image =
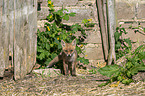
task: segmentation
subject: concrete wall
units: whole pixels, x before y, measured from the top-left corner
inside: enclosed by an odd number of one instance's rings
[[[101,42],[101,38],[99,29],[98,25],[97,8],[96,10],[95,0],[52,0],[54,3],[55,8],[57,9],[61,8],[62,5],[66,8],[71,12],[76,12],[76,16],[69,19],[71,20],[67,21],[62,21],[65,23],[82,23],[80,22],[84,19],[92,19],[94,23],[97,23],[97,26],[92,29],[92,30],[87,32],[88,36],[85,42],[89,43],[86,47],[86,53],[85,53],[87,57],[90,61],[101,60],[103,59],[102,47]],[[139,43],[139,44],[144,42],[145,44],[145,36],[138,33],[135,34],[134,32],[135,31],[128,28],[131,25],[135,27],[136,27],[140,24],[143,28],[145,25],[145,13],[145,1],[141,0],[116,0],[116,9],[118,25],[121,24],[122,24],[122,26],[126,28],[129,34],[124,36],[125,38],[130,37],[134,41],[138,41]],[[41,9],[42,10],[38,11],[38,26],[41,30],[41,26],[43,27],[42,21],[43,23],[45,19],[48,14],[47,0],[39,0],[42,1],[41,5]],[[139,22],[134,22],[137,21]],[[136,37],[135,39],[133,38]]]

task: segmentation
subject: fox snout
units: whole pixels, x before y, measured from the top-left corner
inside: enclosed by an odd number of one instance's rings
[[[67,56],[71,56],[73,54],[66,54]]]
[[[73,52],[74,51],[68,51],[66,49],[64,53],[68,56],[72,56]]]

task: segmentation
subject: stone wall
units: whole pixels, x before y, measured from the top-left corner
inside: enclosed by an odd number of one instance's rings
[[[94,23],[97,23],[97,26],[90,31],[87,32],[88,36],[85,42],[89,43],[88,44],[86,47],[86,50],[85,55],[90,61],[103,60],[103,55],[102,51],[101,38],[99,29],[98,25],[97,8],[96,10],[95,0],[52,0],[53,3],[54,1],[54,5],[56,9],[60,9],[62,6],[62,5],[70,11],[68,12],[75,12],[76,14],[76,16],[75,17],[71,17],[69,21],[62,21],[65,23],[82,23],[80,22],[84,19],[92,19]],[[129,29],[129,26],[133,26],[136,27],[140,24],[143,28],[145,24],[145,13],[144,15],[145,9],[144,11],[145,5],[145,1],[141,0],[116,0],[116,9],[118,25],[121,24],[122,24],[123,27],[125,27],[129,34],[124,36],[126,38],[131,37],[132,40],[137,41],[140,43],[145,43],[145,36],[138,33],[137,32],[135,35],[134,30]],[[42,1],[40,5],[41,5],[40,8],[41,8],[38,12],[38,28],[44,27],[43,26],[42,22],[45,22],[45,19],[48,14],[49,14],[47,4],[47,0],[39,0]],[[133,38],[136,37],[135,39]]]

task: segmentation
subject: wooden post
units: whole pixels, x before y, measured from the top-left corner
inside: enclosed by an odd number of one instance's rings
[[[102,44],[103,51],[104,55],[104,60],[107,61],[108,53],[108,35],[106,31],[107,29],[105,28],[107,28],[105,24],[105,18],[104,13],[103,6],[102,2],[103,4],[102,0],[96,0],[96,2],[98,17],[99,23],[101,36]]]
[[[107,7],[108,11],[107,9],[108,15],[107,13],[108,21],[108,27],[109,31],[108,29],[109,37],[109,42],[110,48],[109,49],[108,60],[107,64],[110,65],[112,64],[112,61],[113,59],[115,64],[116,62],[115,47],[115,43],[114,34],[116,30],[116,24],[115,9],[115,0],[107,0]]]

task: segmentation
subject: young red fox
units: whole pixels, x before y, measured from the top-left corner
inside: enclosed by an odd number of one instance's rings
[[[76,66],[77,60],[76,62],[77,56],[77,51],[75,50],[76,44],[76,40],[73,40],[72,43],[65,43],[62,39],[61,43],[62,47],[62,52],[56,57],[51,61],[47,67],[51,67],[56,63],[61,60],[63,60],[63,64],[64,74],[67,75],[71,73],[72,76],[76,76]]]

